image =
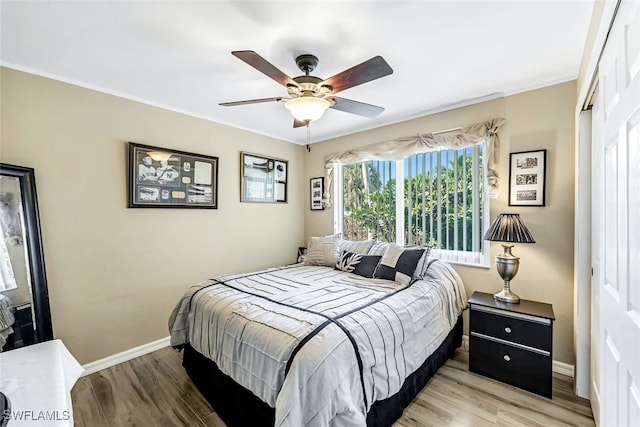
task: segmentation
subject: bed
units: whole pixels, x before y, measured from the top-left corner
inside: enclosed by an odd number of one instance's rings
[[[206,281],[188,289],[170,315],[171,346],[184,349],[183,365],[195,384],[228,426],[388,426],[397,418],[435,372],[461,344],[462,328],[461,314],[466,305],[465,291],[460,278],[447,263],[431,259],[424,267],[420,277],[401,282],[367,277],[325,266],[297,264],[252,273],[227,275]]]

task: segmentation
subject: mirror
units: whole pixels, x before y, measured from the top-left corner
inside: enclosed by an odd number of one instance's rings
[[[241,152],[241,202],[283,203],[287,203],[287,189],[288,161],[245,152]]]
[[[30,168],[0,163],[0,347],[3,351],[53,339],[53,335],[40,225],[37,201],[34,170]]]

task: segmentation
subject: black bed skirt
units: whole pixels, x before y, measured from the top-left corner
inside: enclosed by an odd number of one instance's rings
[[[270,427],[274,425],[275,415],[275,410],[262,401],[251,392],[238,384],[219,370],[215,363],[199,353],[189,345],[184,348],[183,365],[187,373],[197,387],[223,421],[230,427]],[[384,400],[375,402],[371,407],[367,417],[367,427],[385,427],[390,426],[401,416],[404,409],[413,400],[439,368],[453,355],[455,351],[462,343],[463,321],[460,315],[455,326],[435,352],[413,373],[406,379],[401,389],[394,395]]]

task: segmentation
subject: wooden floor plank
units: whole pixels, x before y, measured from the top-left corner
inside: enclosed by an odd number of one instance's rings
[[[226,425],[220,418],[217,413],[213,412],[211,414],[204,419],[205,425],[208,427],[226,427]]]
[[[74,395],[76,398],[72,400],[74,418],[77,424],[91,426],[106,426],[107,424],[92,386],[91,381],[88,377],[83,377],[78,380],[74,387]]]
[[[132,372],[129,377],[134,388],[139,391],[138,394],[143,405],[148,406],[150,414],[162,414],[161,418],[168,421],[171,420],[174,424],[187,423],[191,420],[200,419],[197,415],[179,394],[180,388],[174,387],[168,376],[154,364],[152,358],[139,357],[130,361],[131,368]],[[204,424],[201,420],[198,425],[203,426]]]
[[[121,364],[101,371],[89,377],[100,406],[104,415],[106,421],[110,426],[118,419],[131,413],[131,411],[142,407],[141,403],[133,390],[129,379],[124,367],[127,364]]]
[[[553,374],[553,399],[547,399],[470,372],[468,368],[468,352],[460,348],[406,409],[394,427],[424,427],[541,426],[566,426],[593,427],[594,423],[588,401],[574,396],[572,378]],[[225,427],[224,423],[197,390],[181,366],[182,358],[180,353],[168,347],[79,379],[72,391],[75,425],[79,427],[166,426]]]
[[[444,377],[435,377],[429,385],[428,389],[424,390],[421,394],[420,398],[431,400],[438,399],[442,405],[446,405],[451,408],[455,408],[455,416],[452,418],[461,420],[473,418],[476,421],[471,425],[494,425],[499,407],[497,403],[491,399],[485,396],[475,394],[465,387],[461,387],[456,383]]]
[[[204,397],[199,393],[182,366],[182,358],[180,353],[170,348],[166,348],[150,354],[151,363],[155,366],[158,371],[165,374],[165,379],[169,382],[163,386],[175,391],[179,397],[185,401],[196,415],[206,424],[208,418],[213,412],[211,407]]]

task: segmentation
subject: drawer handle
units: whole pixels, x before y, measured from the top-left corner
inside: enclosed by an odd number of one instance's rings
[[[512,331],[510,327],[505,327],[504,330],[506,333],[511,333],[511,331]]]
[[[509,362],[511,359],[509,355],[504,355],[504,357],[503,357],[506,362]]]

